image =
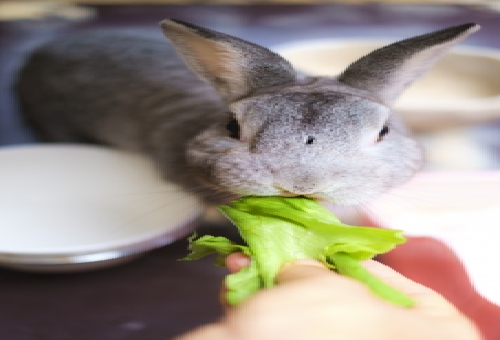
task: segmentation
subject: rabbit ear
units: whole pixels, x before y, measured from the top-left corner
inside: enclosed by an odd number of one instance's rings
[[[291,64],[278,55],[265,48],[228,35],[217,32],[180,21],[169,19],[160,23],[164,35],[170,39],[178,53],[184,60],[187,66],[201,78],[211,84],[228,103],[246,95],[255,89],[281,85],[293,82],[296,78],[296,74]]]
[[[395,43],[374,51],[353,63],[339,76],[338,80],[345,84],[372,92],[385,104],[390,106],[401,93],[408,86],[432,67],[434,63],[454,45],[461,41],[471,34],[479,30],[479,25],[471,23],[453,27],[404,40]]]

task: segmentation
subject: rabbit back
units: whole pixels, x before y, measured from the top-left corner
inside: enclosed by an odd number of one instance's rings
[[[154,131],[161,127],[164,135],[172,137],[169,143],[178,145],[189,139],[205,126],[212,116],[215,121],[222,112],[220,99],[212,88],[202,81],[187,68],[170,44],[161,34],[155,31],[121,29],[92,31],[70,35],[50,42],[34,51],[20,73],[17,89],[25,117],[44,139],[52,141],[75,142],[91,142],[111,145],[133,150],[150,151],[153,144]]]

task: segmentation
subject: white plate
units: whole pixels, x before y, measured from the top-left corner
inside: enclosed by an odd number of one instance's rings
[[[139,155],[100,147],[43,144],[37,145],[0,148],[0,265],[29,270],[50,271],[85,269],[110,265],[148,250],[170,243],[191,231],[195,220],[201,215],[202,207],[197,198],[164,181],[150,161]]]

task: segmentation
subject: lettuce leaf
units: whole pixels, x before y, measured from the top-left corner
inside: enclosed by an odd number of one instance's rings
[[[275,277],[285,263],[297,259],[317,259],[333,270],[364,283],[379,297],[401,306],[410,307],[414,305],[414,300],[386,284],[366,270],[359,262],[389,251],[397,245],[405,242],[405,238],[401,235],[401,231],[366,227],[356,227],[343,224],[324,207],[312,199],[300,197],[257,197],[249,196],[219,207],[223,213],[238,229],[246,245],[235,244],[226,238],[207,235],[197,239],[195,235],[189,239],[189,249],[191,253],[182,260],[195,260],[212,253],[219,254],[215,264],[223,267],[225,257],[234,252],[242,252],[251,258],[251,264],[239,272],[227,276],[225,282],[227,289],[226,299],[230,305],[237,305],[260,289],[273,286]]]

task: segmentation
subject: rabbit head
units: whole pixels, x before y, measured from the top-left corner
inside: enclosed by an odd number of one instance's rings
[[[188,67],[202,79],[213,86],[227,105],[227,120],[208,128],[189,143],[187,151],[187,159],[205,183],[221,190],[239,195],[258,195],[305,196],[345,205],[361,204],[406,181],[419,169],[422,161],[422,151],[390,108],[403,90],[433,65],[435,61],[454,45],[480,28],[475,24],[466,24],[401,41],[376,50],[356,61],[337,77],[310,77],[298,74],[286,60],[265,48],[237,38],[176,20],[166,20],[160,23],[165,36],[169,38]]]

